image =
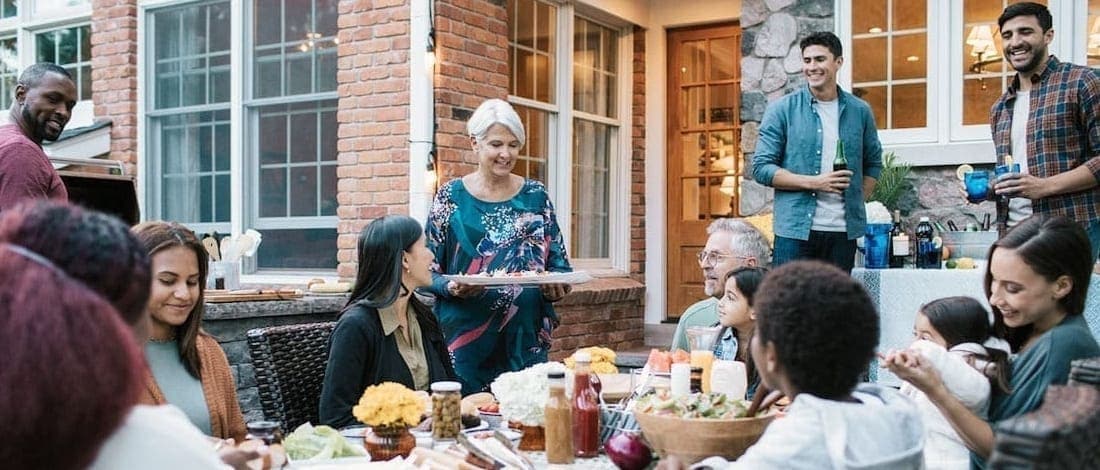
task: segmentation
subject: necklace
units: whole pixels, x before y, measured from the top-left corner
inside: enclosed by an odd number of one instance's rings
[[[173,335],[171,337],[164,339],[152,338],[151,336],[149,339],[150,342],[157,343],[170,343],[175,341],[177,336]]]

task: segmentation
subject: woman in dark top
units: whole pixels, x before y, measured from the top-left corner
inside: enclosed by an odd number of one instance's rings
[[[351,411],[367,387],[386,381],[401,383],[413,390],[427,390],[431,382],[455,379],[454,370],[439,325],[430,309],[413,295],[413,290],[431,285],[432,277],[430,269],[435,257],[426,246],[422,226],[411,217],[390,215],[373,221],[361,233],[358,242],[358,277],[350,298],[330,338],[330,351],[320,400],[319,417],[322,423],[338,428],[356,424]]]

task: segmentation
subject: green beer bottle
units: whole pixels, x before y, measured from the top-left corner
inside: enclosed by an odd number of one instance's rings
[[[836,146],[836,154],[833,163],[833,171],[839,171],[848,169],[848,163],[846,157],[845,158],[843,140],[838,138]]]

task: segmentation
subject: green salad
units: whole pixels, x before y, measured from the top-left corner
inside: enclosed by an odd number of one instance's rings
[[[348,457],[367,456],[365,450],[351,444],[335,429],[326,425],[312,426],[309,422],[301,425],[283,439],[283,445],[290,459],[297,460],[315,460]]]
[[[652,414],[688,418],[724,419],[743,418],[750,403],[744,400],[730,399],[723,393],[696,393],[673,398],[665,391],[655,392],[639,398],[635,406],[635,411]]]

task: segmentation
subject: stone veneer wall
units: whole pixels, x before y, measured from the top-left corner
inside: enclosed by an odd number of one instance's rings
[[[203,326],[205,331],[216,338],[226,354],[237,386],[238,399],[246,422],[263,419],[254,370],[246,339],[248,330],[271,326],[333,321],[346,302],[344,297],[316,297],[293,301],[239,302],[206,305]]]

